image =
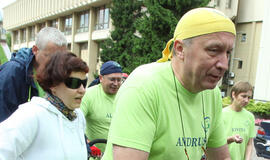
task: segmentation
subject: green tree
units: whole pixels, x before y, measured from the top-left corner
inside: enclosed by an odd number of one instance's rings
[[[114,60],[120,63],[123,67],[125,72],[129,73],[139,65],[156,61],[158,59],[162,56],[161,52],[166,45],[167,41],[173,37],[173,33],[177,23],[183,14],[193,8],[204,6],[208,4],[209,0],[146,0],[142,1],[134,0],[114,0],[111,10],[111,16],[115,30],[111,34],[111,39],[106,40],[101,47],[102,47],[101,57],[102,61]]]
[[[133,43],[132,39],[136,38],[134,34],[136,30],[135,26],[134,25],[134,20],[140,17],[141,15],[141,9],[142,3],[141,1],[127,0],[113,0],[112,2],[112,6],[110,10],[110,14],[113,21],[112,22],[115,28],[111,33],[111,38],[104,41],[101,45],[102,50],[100,56],[101,54],[101,60],[104,62],[109,60],[113,60],[119,62],[123,68],[125,72],[130,73],[131,69],[129,68],[134,68],[140,64],[136,64],[132,63],[133,58],[134,58],[132,53]]]
[[[6,42],[10,50],[11,50],[11,34],[12,33],[8,32],[6,34]]]

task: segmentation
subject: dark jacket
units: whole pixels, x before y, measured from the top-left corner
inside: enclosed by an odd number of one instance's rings
[[[38,92],[35,84],[33,78],[33,61],[34,55],[31,48],[21,48],[18,52],[13,54],[10,60],[4,64],[0,66],[0,123],[6,119],[17,109],[19,105],[28,101],[29,95],[29,89],[31,85],[31,93],[30,98],[34,96],[38,96]]]

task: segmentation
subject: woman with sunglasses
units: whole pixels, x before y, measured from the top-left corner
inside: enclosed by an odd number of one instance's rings
[[[17,110],[6,120],[0,124],[0,159],[11,160],[21,159],[28,160],[46,160],[50,159],[55,160],[87,160],[87,152],[84,134],[85,126],[85,120],[83,115],[79,108],[80,106],[81,100],[85,92],[85,88],[87,81],[86,74],[89,69],[85,62],[71,53],[59,52],[52,55],[50,59],[37,71],[37,79],[40,85],[46,93],[45,98],[33,97],[30,102],[20,105],[18,110]]]

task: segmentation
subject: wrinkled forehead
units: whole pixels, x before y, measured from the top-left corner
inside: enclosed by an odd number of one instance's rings
[[[226,32],[215,32],[217,33],[212,33],[204,35],[197,36],[192,38],[188,39],[189,43],[192,44],[196,43],[200,43],[206,46],[219,47],[225,47],[227,51],[228,50],[232,50],[234,45],[235,37],[233,34]],[[184,42],[187,41],[187,40],[184,40]]]
[[[113,73],[105,75],[104,74],[105,77],[114,78],[122,78],[122,73]]]

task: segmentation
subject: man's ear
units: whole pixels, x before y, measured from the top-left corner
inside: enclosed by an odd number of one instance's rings
[[[182,40],[175,40],[174,45],[174,51],[176,56],[183,60],[184,58],[184,51],[183,44]]]
[[[101,75],[99,75],[99,79],[101,83],[103,80],[103,76]]]
[[[37,55],[38,49],[39,48],[35,45],[33,45],[32,50],[33,54],[36,55]]]

